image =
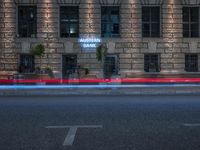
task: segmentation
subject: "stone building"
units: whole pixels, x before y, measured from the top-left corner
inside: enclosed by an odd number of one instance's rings
[[[197,74],[200,69],[200,61],[198,60],[200,49],[200,0],[0,0],[0,72],[21,72],[29,73],[34,72],[37,67],[45,68],[50,67],[59,75],[56,77],[66,77],[75,72],[76,67],[89,68],[89,73],[101,78],[102,64],[96,60],[96,46],[102,43],[107,46],[107,52],[104,62],[104,71],[107,76],[114,76],[129,77],[137,74],[141,75],[156,74]],[[42,58],[40,67],[40,59],[30,54],[31,49],[38,44],[43,44],[45,47],[45,54]]]

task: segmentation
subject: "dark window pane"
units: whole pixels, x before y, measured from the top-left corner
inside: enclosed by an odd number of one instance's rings
[[[154,22],[159,22],[160,18],[160,7],[152,7],[151,10],[151,21]]]
[[[79,7],[77,6],[64,6],[60,7],[60,36],[63,37],[78,37],[79,33]]]
[[[109,37],[110,35],[111,30],[110,32],[111,29],[110,28],[110,24],[108,24],[104,23],[103,25],[102,23],[102,36],[105,37]]]
[[[189,20],[189,8],[187,7],[183,7],[183,22],[189,22],[190,18]]]
[[[199,35],[199,24],[198,23],[196,24],[191,24],[191,37],[198,37]]]
[[[142,31],[143,37],[149,37],[150,35],[150,25],[148,24],[143,24],[142,28],[143,32]]]
[[[190,9],[191,13],[190,16],[191,14],[191,22],[198,22],[199,18],[199,12],[198,8],[193,7],[193,8]]]
[[[142,21],[145,22],[149,22],[150,20],[150,8],[148,7],[142,7]]]
[[[154,23],[151,25],[151,29],[152,33],[151,31],[151,37],[159,37],[160,35],[160,24],[156,23]]]
[[[183,37],[189,37],[190,36],[189,32],[190,34],[189,29],[189,24],[183,24]]]
[[[113,24],[113,26],[112,33],[115,34],[119,34],[119,24]]]
[[[102,29],[101,34],[102,32],[102,37],[119,37],[119,32],[120,28],[119,27],[120,23],[119,12],[119,7],[117,6],[103,6],[101,9],[101,14],[102,18],[101,23]]]

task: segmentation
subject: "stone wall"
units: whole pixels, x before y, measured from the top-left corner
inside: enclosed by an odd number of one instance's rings
[[[45,55],[42,59],[42,67],[51,66],[54,71],[62,72],[62,54],[78,54],[78,62],[85,67],[89,67],[92,72],[98,73],[101,67],[100,63],[96,59],[95,51],[86,51],[78,44],[78,38],[60,38],[59,33],[59,5],[79,5],[79,29],[80,37],[89,36],[101,37],[101,5],[110,5],[114,3],[108,0],[106,4],[98,0],[85,0],[73,1],[67,0],[63,1],[55,0],[26,0],[13,2],[15,0],[0,0],[0,71],[17,71],[20,53],[29,53],[32,47],[39,43],[44,43],[46,50]],[[199,38],[182,38],[182,2],[177,0],[167,0],[159,1],[161,5],[161,16],[162,38],[143,38],[141,32],[141,7],[145,1],[145,5],[157,3],[158,1],[152,0],[147,1],[139,0],[123,0],[118,2],[120,5],[120,17],[121,25],[120,30],[121,34],[121,38],[103,38],[102,42],[107,43],[109,53],[119,54],[119,71],[122,75],[128,72],[139,72],[144,73],[144,53],[159,53],[161,57],[161,73],[172,72],[184,73],[185,61],[185,53],[199,53],[200,47],[200,42]],[[31,5],[37,5],[37,38],[16,38],[17,28],[17,5],[27,5],[27,3]],[[40,65],[38,57],[36,59],[36,66]]]

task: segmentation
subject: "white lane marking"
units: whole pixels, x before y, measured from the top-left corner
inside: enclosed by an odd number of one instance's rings
[[[69,128],[73,127],[84,128],[103,128],[103,126],[101,125],[74,125],[72,126],[47,126],[44,128],[51,129],[58,129]]]
[[[69,130],[69,131],[64,141],[63,146],[68,146],[73,145],[73,142],[75,138],[76,133],[78,128],[76,127],[71,127]]]
[[[79,127],[80,128],[103,128],[103,126],[101,125],[76,125],[72,126],[47,126],[44,128],[51,129],[64,129],[69,128],[69,130],[65,139],[63,143],[63,146],[72,146],[76,135],[76,133]]]
[[[187,127],[200,127],[200,123],[184,123],[183,125]]]

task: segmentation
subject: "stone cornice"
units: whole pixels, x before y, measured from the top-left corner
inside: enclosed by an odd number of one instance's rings
[[[37,0],[14,0],[16,4],[37,4]]]
[[[200,4],[200,0],[182,0],[182,4],[187,5],[196,5]]]
[[[122,1],[123,0],[99,0],[99,3],[102,5],[121,5]]]
[[[159,5],[163,4],[164,0],[140,0],[141,4],[144,5]]]
[[[57,0],[57,3],[60,4],[72,4],[75,5],[73,4],[77,5],[80,4],[81,0]]]

